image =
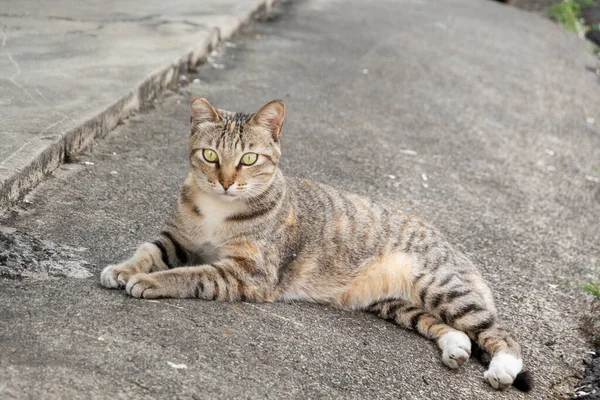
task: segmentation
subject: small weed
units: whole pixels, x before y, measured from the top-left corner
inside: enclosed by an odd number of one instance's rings
[[[562,0],[561,2],[550,8],[550,14],[566,29],[583,37],[583,36],[591,27],[586,26],[582,18],[582,7],[591,7],[596,5],[596,2],[592,0]]]
[[[600,298],[600,282],[587,282],[583,287],[584,290],[592,294],[598,298],[599,300]]]

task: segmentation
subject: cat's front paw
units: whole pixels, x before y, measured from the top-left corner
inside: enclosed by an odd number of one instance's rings
[[[444,364],[453,369],[458,368],[468,360],[471,352],[471,343],[469,338],[465,333],[458,331],[452,331],[442,335],[438,341],[439,348],[440,347],[443,353],[442,358]]]
[[[104,268],[105,269],[101,272],[100,279],[101,285],[108,288],[117,289],[121,289],[125,287],[130,277],[137,273],[136,269],[131,267],[124,264],[118,265],[110,265]]]
[[[488,369],[484,374],[484,377],[494,389],[503,390],[509,387],[514,381],[518,373],[522,370],[523,364],[521,359],[511,354],[500,352],[493,357]]]
[[[139,273],[129,279],[125,289],[127,293],[133,297],[139,298],[150,299],[157,298],[165,296],[164,285],[161,284],[159,280],[151,274]]]

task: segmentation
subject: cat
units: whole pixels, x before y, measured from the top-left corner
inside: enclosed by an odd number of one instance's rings
[[[440,232],[417,217],[369,199],[306,180],[284,177],[278,166],[281,154],[280,141],[285,111],[284,103],[275,99],[252,114],[236,113],[214,108],[206,99],[197,97],[190,101],[191,135],[189,139],[190,171],[180,191],[175,210],[156,240],[142,244],[130,259],[120,264],[107,266],[101,273],[101,285],[110,288],[124,288],[132,297],[149,299],[165,297],[258,302],[301,300],[328,304],[345,309],[368,311],[436,341],[442,352],[442,362],[451,368],[458,368],[469,358],[473,341],[492,357],[484,377],[493,388],[503,390],[512,385],[527,392],[532,386],[529,374],[524,372],[520,346],[499,321],[490,290],[475,266],[467,257],[452,247]]]

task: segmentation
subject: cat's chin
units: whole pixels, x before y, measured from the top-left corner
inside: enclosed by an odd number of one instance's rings
[[[231,202],[242,199],[241,198],[241,196],[235,194],[227,193],[219,193],[214,195],[222,201],[227,202]]]
[[[201,192],[214,198],[224,202],[231,202],[242,199],[241,193],[226,193],[222,191],[217,191],[212,188],[203,188],[199,186]]]

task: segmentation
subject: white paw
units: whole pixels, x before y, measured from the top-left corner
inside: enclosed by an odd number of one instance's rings
[[[113,270],[116,266],[114,265],[108,265],[110,266],[105,267],[101,273],[100,278],[101,285],[108,288],[119,288],[123,286],[118,282]]]
[[[492,359],[488,369],[484,374],[484,377],[494,389],[503,390],[509,387],[513,382],[519,372],[521,372],[523,365],[522,359],[518,358],[514,355],[503,352],[498,352]]]
[[[460,331],[451,331],[441,336],[438,340],[438,346],[443,350],[442,361],[450,368],[455,369],[459,367],[467,361],[471,353],[471,342],[468,336],[464,333]]]

